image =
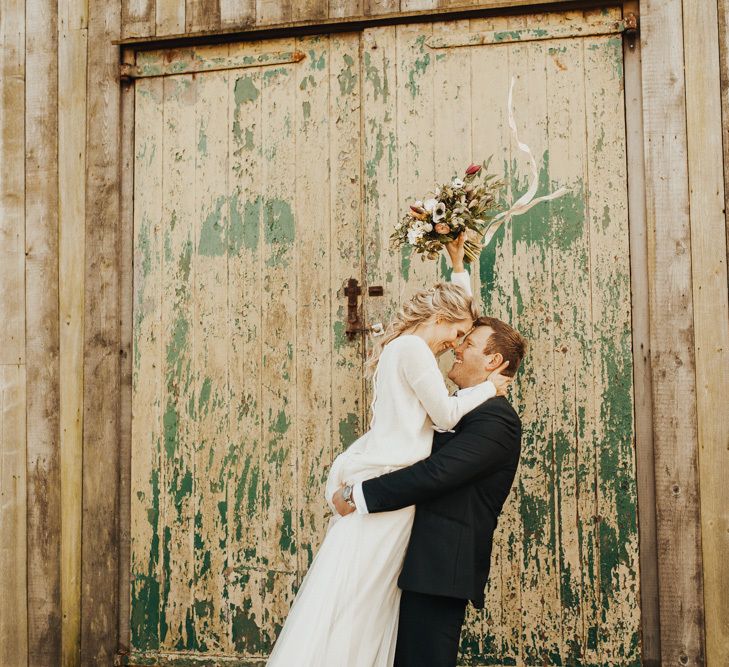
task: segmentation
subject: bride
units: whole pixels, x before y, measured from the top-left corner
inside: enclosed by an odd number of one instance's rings
[[[468,273],[463,269],[463,236],[446,247],[453,263],[452,283],[442,283],[415,293],[395,317],[371,366],[375,366],[373,412],[370,430],[337,457],[331,467],[325,493],[330,506],[333,495],[343,484],[352,484],[412,464],[430,455],[434,429],[451,430],[461,417],[498,393],[504,393],[509,380],[497,371],[464,397],[450,397],[435,359],[469,331],[478,315],[473,304]],[[412,526],[415,508],[411,506],[397,511],[363,515],[355,512],[344,517],[334,516],[322,544],[307,573],[269,659],[267,667],[392,667],[394,659],[400,592],[396,582],[401,569]]]

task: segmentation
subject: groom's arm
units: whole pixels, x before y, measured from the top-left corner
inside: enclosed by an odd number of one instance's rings
[[[512,415],[503,414],[491,408],[484,408],[464,425],[461,431],[431,456],[410,466],[376,478],[364,481],[354,497],[359,510],[370,513],[396,510],[426,501],[444,494],[481,475],[496,471],[511,461],[520,436],[519,424]],[[366,508],[361,506],[362,499]]]

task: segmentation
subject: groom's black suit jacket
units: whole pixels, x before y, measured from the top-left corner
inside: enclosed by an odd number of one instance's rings
[[[520,457],[521,421],[505,397],[497,397],[487,401],[463,417],[452,433],[436,433],[431,455],[416,464],[364,482],[362,489],[369,512],[391,511],[415,504],[416,512],[410,540],[398,584],[401,589],[427,594],[471,600],[475,607],[484,606],[484,589],[488,579],[493,535],[499,514],[511,488]]]

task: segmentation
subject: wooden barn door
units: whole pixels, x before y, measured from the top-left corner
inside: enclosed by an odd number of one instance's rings
[[[321,488],[331,459],[363,429],[362,341],[347,342],[345,301],[340,288],[348,278],[361,279],[360,117],[357,74],[359,34],[319,39],[287,40],[138,55],[139,73],[202,71],[140,78],[135,83],[135,268],[131,532],[131,660],[194,655],[266,657],[329,520]],[[209,67],[230,67],[239,62],[240,68],[205,71]]]
[[[387,237],[407,202],[493,153],[492,168],[506,179],[505,206],[526,190],[530,170],[510,135],[505,112],[509,82],[515,76],[515,115],[521,137],[538,157],[542,192],[565,184],[569,195],[534,209],[500,232],[472,274],[485,311],[515,323],[532,344],[513,399],[525,425],[520,475],[500,521],[485,612],[470,611],[462,643],[462,663],[477,665],[632,665],[640,662],[638,566],[622,53],[615,10],[381,27],[350,34],[138,54],[135,113],[135,266],[131,550],[131,663],[183,662],[193,655],[214,656],[215,664],[255,664],[266,657],[325,529],[328,516],[321,492],[330,460],[366,428],[368,390],[362,378],[364,353],[360,337],[346,338],[345,280],[384,287],[384,295],[362,298],[367,323],[384,322],[412,290],[449,274],[445,265],[389,250]]]
[[[637,512],[633,413],[630,284],[622,38],[615,30],[622,16],[617,9],[386,27],[369,30],[363,35],[362,89],[364,139],[365,261],[368,281],[384,283],[386,300],[370,302],[371,320],[384,320],[410,291],[449,274],[445,265],[388,251],[386,241],[394,222],[409,201],[422,198],[426,191],[462,172],[467,165],[493,155],[492,169],[506,180],[505,207],[527,190],[530,172],[526,157],[518,150],[508,127],[507,98],[511,78],[515,76],[514,113],[521,140],[529,144],[540,165],[540,194],[566,185],[570,192],[560,199],[538,206],[500,230],[473,273],[484,311],[513,323],[532,344],[512,399],[524,422],[523,454],[517,482],[499,522],[485,612],[469,611],[461,649],[463,665],[632,665],[640,662],[640,626]]]

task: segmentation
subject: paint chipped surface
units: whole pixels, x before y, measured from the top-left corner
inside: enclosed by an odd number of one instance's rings
[[[493,155],[508,184],[504,205],[525,191],[527,166],[511,142],[503,108],[492,100],[517,75],[517,121],[524,138],[541,158],[540,189],[568,185],[569,196],[533,209],[498,234],[473,274],[486,311],[516,323],[532,344],[513,399],[524,420],[523,458],[518,481],[499,521],[485,612],[469,610],[461,648],[462,664],[639,665],[639,604],[626,188],[621,55],[610,35],[494,45],[428,52],[427,39],[452,39],[466,31],[512,34],[605,20],[602,11],[374,28],[363,33],[199,48],[197,56],[258,58],[261,53],[298,50],[308,55],[301,64],[137,80],[135,159],[135,300],[134,305],[131,618],[133,657],[139,664],[186,663],[222,655],[226,664],[263,664],[326,528],[327,513],[321,493],[329,462],[365,430],[369,416],[361,340],[347,339],[343,285],[349,277],[385,288],[385,296],[365,299],[365,322],[385,322],[412,290],[448,276],[448,266],[389,251],[387,237],[403,203],[453,175],[466,163]]]

